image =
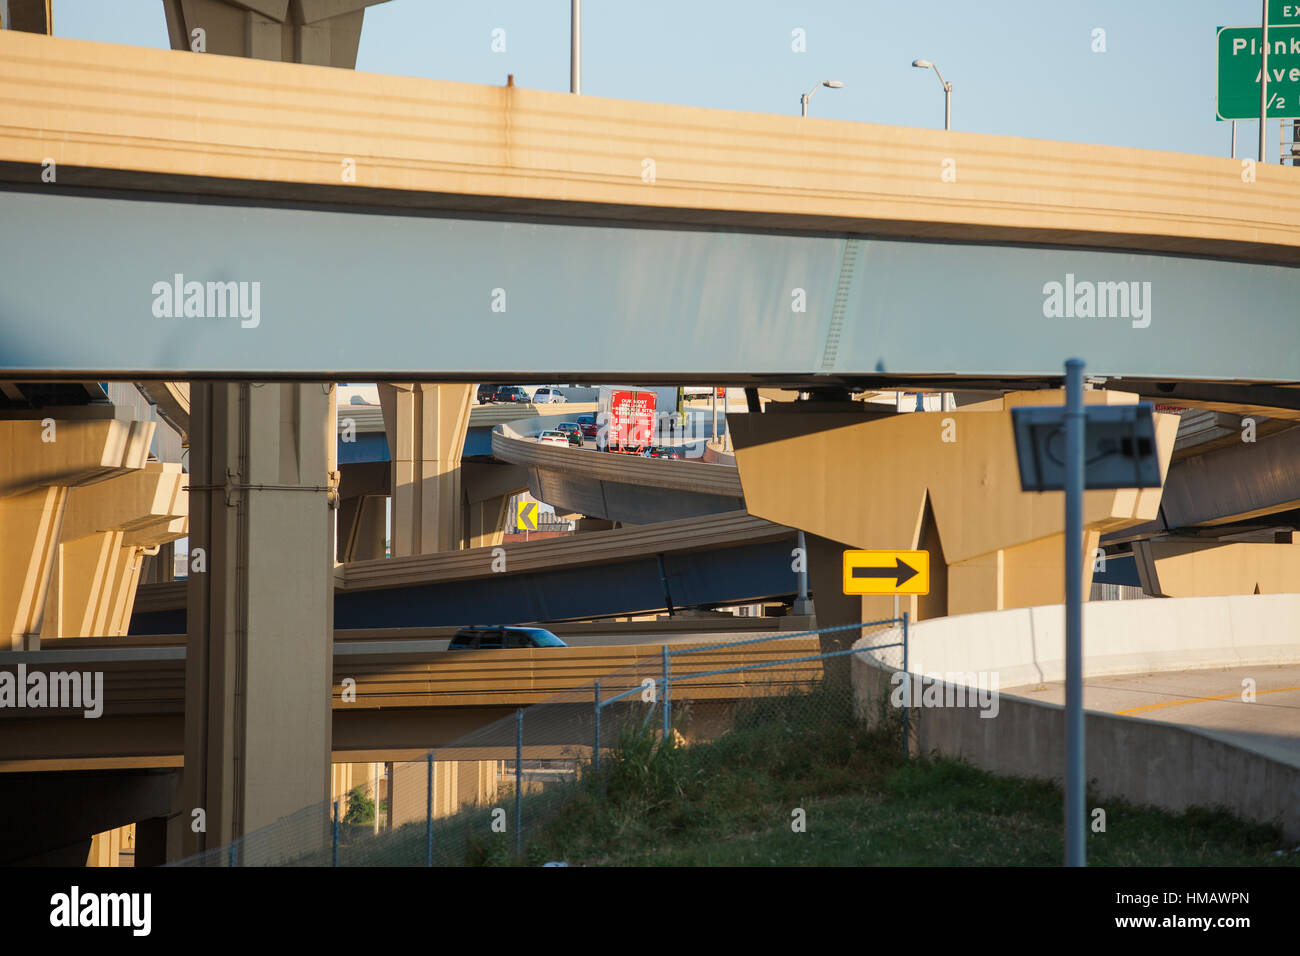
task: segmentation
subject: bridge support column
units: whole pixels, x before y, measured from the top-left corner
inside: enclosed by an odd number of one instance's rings
[[[832,541],[840,549],[925,549],[931,553],[931,595],[901,599],[900,605],[917,618],[1063,602],[1064,589],[1063,506],[1061,493],[1036,494],[1021,492],[1009,407],[1018,404],[1061,404],[1059,391],[1007,395],[1005,399],[954,411],[868,417],[866,412],[783,412],[738,416],[732,424],[749,513]],[[1085,589],[1092,578],[1092,555],[1101,534],[1154,519],[1160,504],[1157,490],[1088,491],[1085,496]],[[824,623],[823,598],[842,589],[833,553],[818,562],[815,549],[811,566],[819,622]],[[1157,444],[1163,473],[1167,468],[1179,419],[1173,415],[1157,415]],[[861,599],[861,620],[892,617],[892,596]],[[1096,390],[1086,394],[1090,404],[1135,402],[1136,396]]]
[[[338,521],[339,525],[338,560],[342,562],[381,559],[386,556],[386,526],[388,498],[384,495],[364,495],[343,499],[340,503]]]
[[[395,557],[460,549],[464,537],[461,502],[461,460],[472,402],[472,385],[439,385],[382,383],[378,385],[391,457],[392,505],[391,553]]]
[[[391,489],[390,466],[388,462],[362,462],[348,464],[340,469],[337,544],[337,561],[344,562],[385,558],[386,554],[388,503]]]
[[[1170,537],[1165,539],[1135,542],[1133,548],[1144,591],[1152,596],[1177,597],[1242,594],[1274,594],[1300,592],[1300,543],[1280,542],[1222,542],[1202,539]]]
[[[512,496],[528,489],[527,470],[517,465],[476,462],[464,462],[461,467],[465,518],[464,527],[464,548],[495,547],[502,543],[506,529],[514,524],[514,516],[505,512]]]
[[[325,2],[281,3],[277,11],[274,3],[255,4],[236,0],[163,0],[172,49],[192,50],[192,31],[201,28],[205,34],[205,52],[236,56],[354,69],[365,8],[385,0],[329,0]]]
[[[0,464],[0,649],[38,649],[48,594],[71,488],[99,483],[144,467],[154,423],[89,418],[66,420],[45,417],[45,410],[35,410],[20,420],[0,421],[0,444],[7,452]]]
[[[192,560],[188,588],[189,635],[186,674],[184,805],[187,822],[196,807],[206,811],[206,833],[185,832],[185,853],[216,847],[305,807],[327,802],[330,776],[333,609],[333,500],[336,488],[334,387],[322,384],[193,383],[191,387],[191,549],[202,548],[207,570],[197,571]],[[271,862],[246,856],[242,863]]]
[[[42,639],[82,636],[101,636],[105,634],[108,605],[124,558],[121,531],[106,531],[64,541],[57,547],[42,629]]]
[[[507,519],[506,510],[507,505],[512,496],[508,495],[498,495],[487,499],[466,503],[467,512],[465,532],[467,548],[494,547],[503,543]]]
[[[0,650],[38,649],[48,591],[68,489],[63,487],[47,487],[42,489],[0,500],[0,527],[3,531],[4,542],[0,549],[0,609],[4,616],[0,624]]]
[[[133,603],[145,550],[186,534],[188,502],[180,465],[148,462],[143,469],[88,486],[70,490],[46,604],[42,639],[125,634]]]
[[[52,35],[51,0],[7,0],[7,16],[0,16],[0,28],[47,35]]]

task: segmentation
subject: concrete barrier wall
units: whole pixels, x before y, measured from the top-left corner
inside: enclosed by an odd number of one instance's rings
[[[1300,661],[1300,594],[1202,597],[1131,602],[1090,602],[1083,605],[1087,676],[1275,664]],[[1064,680],[1064,617],[1062,605],[1053,605],[939,618],[912,626],[908,663],[913,673],[999,671],[1002,688]]]
[[[1289,839],[1300,838],[1300,762],[1283,753],[1266,753],[1214,731],[1109,714],[1085,712],[1087,776],[1104,800],[1119,798],[1178,811],[1194,806],[1223,806],[1245,819],[1280,824]],[[1085,605],[1085,676],[1300,661],[1300,595],[1195,598]],[[999,671],[1001,687],[1063,679],[1063,609],[1053,606],[945,618],[913,625],[909,634],[909,670],[913,673]],[[1063,706],[1001,693],[996,717],[985,719],[975,707],[910,708],[914,752],[959,757],[993,773],[1062,780],[1065,766],[1065,716]],[[873,654],[853,655],[852,678],[857,709],[868,717],[878,713],[895,685],[890,680],[896,669]],[[875,634],[856,643],[855,648],[890,642],[902,635]]]

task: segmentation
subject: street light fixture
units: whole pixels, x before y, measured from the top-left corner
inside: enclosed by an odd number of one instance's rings
[[[801,100],[802,116],[806,117],[810,98],[819,86],[824,86],[828,88],[837,89],[843,88],[844,85],[842,81],[834,80],[826,80],[815,86],[807,93],[801,95]]]
[[[945,130],[951,130],[951,98],[952,86],[950,82],[944,80],[938,68],[930,61],[918,58],[912,62],[912,66],[916,68],[927,69],[933,69],[940,80],[945,92]]]

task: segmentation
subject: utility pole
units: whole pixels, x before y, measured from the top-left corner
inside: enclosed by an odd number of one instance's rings
[[[1269,0],[1262,0],[1262,35],[1261,70],[1261,94],[1260,117],[1258,147],[1258,161],[1261,165],[1265,162],[1266,142],[1267,108],[1269,100],[1267,95],[1268,75],[1267,70],[1269,41],[1268,40],[1268,6]]]

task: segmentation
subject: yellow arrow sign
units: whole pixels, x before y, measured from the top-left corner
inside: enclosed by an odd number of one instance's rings
[[[901,551],[867,550],[848,550],[843,553],[843,593],[847,595],[859,594],[890,595],[894,594],[927,595],[930,590],[930,552],[922,550]]]
[[[538,503],[534,501],[520,501],[517,505],[517,530],[524,530],[533,531],[537,530],[537,513]]]

